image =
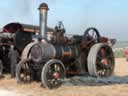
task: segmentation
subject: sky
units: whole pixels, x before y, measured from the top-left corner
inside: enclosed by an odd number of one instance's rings
[[[38,25],[39,25],[39,13],[38,8],[41,3],[44,2],[48,4],[50,11],[49,9],[48,16],[48,26],[54,28],[58,21],[63,21],[66,31],[67,34],[80,34],[80,35],[84,34],[84,31],[89,27],[96,27],[99,31],[102,36],[106,36],[111,38],[115,38],[119,41],[128,41],[128,0],[1,0],[0,7],[0,28],[1,28],[5,25],[11,22],[19,22],[27,24]]]

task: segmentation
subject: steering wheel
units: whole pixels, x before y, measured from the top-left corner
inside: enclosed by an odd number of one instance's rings
[[[83,36],[83,37],[82,41],[83,39],[85,43],[86,41],[90,43],[94,42],[92,43],[98,43],[100,40],[100,36],[99,32],[96,28],[92,27],[88,28],[85,32]]]

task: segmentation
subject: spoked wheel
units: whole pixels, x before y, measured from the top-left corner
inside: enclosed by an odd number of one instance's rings
[[[0,78],[3,74],[3,64],[1,60],[0,61]]]
[[[88,28],[85,32],[83,38],[84,41],[88,41],[96,43],[100,41],[100,35],[97,29],[92,27],[90,28]]]
[[[18,65],[16,71],[16,78],[18,83],[30,83],[31,79],[31,76],[28,64],[26,61],[21,60]]]
[[[65,75],[65,69],[63,63],[61,61],[57,60],[53,59],[55,60],[51,60],[47,62],[44,66],[42,70],[41,77],[41,79],[43,86],[49,89],[57,88],[58,87],[62,84],[62,80],[64,79]]]
[[[112,50],[111,47],[106,44],[100,43],[99,44],[95,44],[90,50],[88,57],[88,69],[89,73],[91,76],[106,77],[111,76],[114,70],[115,64],[114,55]]]

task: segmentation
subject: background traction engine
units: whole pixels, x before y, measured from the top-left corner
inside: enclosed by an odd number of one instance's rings
[[[107,37],[101,37],[97,29],[95,28],[89,28],[85,31],[83,36],[78,35],[74,35],[71,37],[65,36],[65,29],[61,21],[52,31],[48,31],[47,22],[47,14],[48,8],[47,4],[43,3],[42,3],[39,8],[40,12],[40,30],[39,34],[35,35],[35,38],[33,38],[33,42],[29,43],[24,49],[21,56],[21,59],[18,65],[16,73],[17,82],[30,82],[30,81],[38,78],[41,82],[43,86],[50,89],[55,88],[61,85],[62,82],[65,77],[66,76],[83,75],[87,75],[99,77],[106,77],[112,75],[114,68],[115,63],[114,58],[113,52],[110,46],[110,44],[115,44],[114,40],[106,38]]]
[[[20,59],[20,55],[25,46],[32,41],[32,35],[36,33],[34,30],[38,28],[35,26],[25,24],[15,23],[10,23],[6,25],[3,28],[2,32],[0,32],[0,76],[2,75],[3,71],[6,72],[10,72],[11,61],[16,61],[13,59],[18,59],[18,60]],[[17,52],[17,54],[19,54],[18,58],[14,58]],[[16,51],[14,52],[11,51]]]

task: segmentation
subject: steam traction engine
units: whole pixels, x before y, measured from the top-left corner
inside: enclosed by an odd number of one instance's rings
[[[88,28],[85,32],[83,36],[78,35],[74,35],[69,37],[65,35],[65,29],[61,21],[54,29],[47,27],[47,17],[48,5],[44,3],[42,3],[39,8],[40,12],[40,32],[36,34],[33,38],[33,41],[27,45],[24,49],[22,53],[20,62],[19,63],[17,68],[16,73],[17,82],[29,82],[33,80],[34,76],[38,76],[43,86],[50,89],[60,86],[63,80],[66,76],[80,75],[84,75],[88,74],[91,76],[102,77],[106,77],[112,75],[114,68],[114,64],[115,64],[114,60],[114,56],[112,50],[110,46],[111,45],[113,40],[109,39],[105,37],[101,37],[97,29],[95,28]]]

